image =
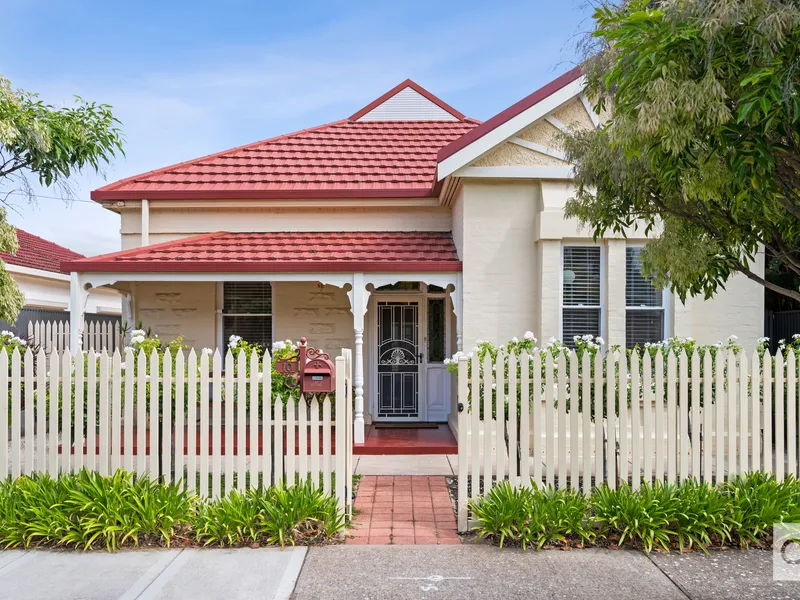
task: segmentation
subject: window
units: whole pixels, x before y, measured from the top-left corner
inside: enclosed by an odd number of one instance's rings
[[[429,363],[443,363],[445,356],[445,298],[430,298],[427,300],[428,308],[428,352],[427,359]]]
[[[270,282],[224,282],[223,318],[223,345],[227,345],[227,341],[231,335],[238,335],[248,342],[260,344],[265,348],[270,348],[272,341],[272,290]]]
[[[574,348],[574,337],[589,334],[596,336],[601,336],[601,249],[597,246],[567,246],[563,248],[562,321],[562,335],[564,343]]]
[[[665,319],[664,292],[655,288],[652,283],[652,278],[643,276],[641,269],[640,254],[641,248],[627,248],[626,253],[626,347],[630,348],[650,342],[656,342],[664,339]]]

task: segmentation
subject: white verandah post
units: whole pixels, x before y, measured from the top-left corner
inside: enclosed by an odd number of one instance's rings
[[[353,278],[353,289],[349,292],[354,321],[354,339],[355,343],[354,354],[354,420],[353,441],[357,444],[363,444],[365,440],[364,395],[364,362],[363,341],[365,326],[365,318],[370,292],[366,290],[363,273],[354,273]]]
[[[85,322],[84,318],[86,305],[88,298],[88,291],[84,288],[82,280],[77,272],[71,272],[70,277],[70,351],[74,357],[82,348],[82,338]]]

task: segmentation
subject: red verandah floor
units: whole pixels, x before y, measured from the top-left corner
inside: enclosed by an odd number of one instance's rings
[[[456,519],[444,476],[365,476],[360,480],[354,507],[357,511],[347,544],[460,544],[460,539],[457,533]]]
[[[447,424],[440,424],[435,428],[424,428],[380,429],[368,425],[365,432],[365,444],[354,444],[354,455],[401,455],[442,454],[458,454],[458,448],[457,441]]]
[[[353,453],[357,455],[391,455],[458,454],[457,441],[446,424],[439,424],[437,428],[413,429],[380,429],[369,426],[365,430],[365,444],[354,444]],[[137,454],[138,435],[135,427],[132,432],[133,455]],[[233,447],[234,456],[238,454],[238,430],[234,426]],[[248,426],[245,432],[246,453],[250,455],[250,430]],[[200,455],[200,435],[198,426],[195,437],[195,453]],[[336,432],[332,427],[331,438],[331,453],[335,454]],[[220,432],[221,438],[221,454],[225,454],[225,441],[226,433],[224,429]],[[150,430],[146,431],[146,454],[150,455]],[[299,453],[299,433],[295,427],[295,454]],[[123,429],[120,438],[120,454],[125,452],[124,446],[125,434]],[[262,444],[262,433],[259,428],[258,438],[259,442],[258,454],[263,454]],[[188,430],[184,429],[184,452],[188,451]],[[311,453],[311,434],[309,429],[307,433],[307,453]],[[318,453],[323,453],[323,435],[320,431]],[[100,435],[95,436],[95,452],[99,453]],[[212,451],[213,433],[209,430],[209,455]],[[83,451],[87,452],[85,433]],[[286,436],[286,427],[283,431],[285,448]],[[70,453],[75,452],[74,444]],[[173,429],[172,435],[174,440],[175,433]],[[59,444],[59,452],[63,451]]]

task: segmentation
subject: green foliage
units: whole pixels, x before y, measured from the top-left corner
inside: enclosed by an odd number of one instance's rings
[[[584,66],[589,92],[607,125],[597,130],[578,132],[563,140],[568,160],[575,164],[576,195],[567,203],[566,214],[592,226],[596,237],[611,231],[619,234],[638,224],[656,236],[642,252],[643,269],[661,287],[669,286],[682,300],[691,295],[710,297],[738,272],[780,294],[800,301],[797,287],[766,281],[751,265],[762,246],[796,276],[800,276],[800,101],[797,91],[800,80],[800,8],[794,0],[647,1],[627,0],[597,9],[589,59]]]
[[[332,538],[345,527],[344,516],[338,508],[335,498],[325,495],[319,487],[315,488],[307,482],[300,485],[262,489],[252,489],[243,493],[234,491],[223,498],[199,503],[194,521],[193,534],[196,540],[204,545],[217,544],[225,546],[255,543],[284,546],[288,543],[293,546],[297,543],[313,543]]]
[[[540,549],[544,546],[557,542],[565,542],[569,539],[579,539],[581,544],[593,539],[593,532],[587,523],[588,501],[580,492],[566,489],[513,488],[507,480],[492,488],[486,496],[470,502],[470,507],[477,524],[478,539],[489,538],[496,540],[501,547],[507,542],[521,545],[525,550],[529,545]]]
[[[134,478],[132,474],[120,471],[109,477],[104,477],[95,472],[84,470],[76,474],[63,476],[55,480],[48,475],[37,475],[4,481],[0,486],[0,543],[6,547],[27,547],[53,544],[86,550],[101,547],[114,551],[127,544],[137,545],[154,543],[168,546],[189,520],[192,503],[190,497],[176,486],[155,483],[147,478]]]
[[[719,490],[705,483],[691,479],[683,482],[677,488],[675,496],[675,508],[672,525],[676,533],[680,549],[697,547],[707,553],[707,548],[713,544],[712,536],[716,536],[720,544],[731,540],[731,531],[734,521],[728,500]]]
[[[174,484],[166,485],[121,470],[107,477],[85,470],[53,479],[46,474],[0,481],[0,544],[6,548],[44,546],[60,546],[84,550],[104,548],[113,552],[122,547],[146,545],[168,546],[178,537],[184,543],[230,546],[256,543],[278,545],[321,542],[330,539],[344,528],[345,521],[335,499],[307,484],[290,487],[250,490],[244,493],[234,491],[221,499],[201,500]]]
[[[10,193],[21,193],[31,201],[35,201],[35,194],[27,176],[34,175],[40,185],[57,188],[65,200],[74,199],[74,193],[69,182],[70,176],[85,170],[100,172],[104,164],[109,164],[116,153],[122,153],[122,139],[118,120],[113,116],[110,106],[86,101],[76,96],[75,106],[57,107],[42,102],[37,95],[13,89],[9,80],[0,75],[0,197],[5,203]],[[13,323],[24,304],[24,297],[6,270],[4,261],[0,261],[0,319]],[[14,228],[6,222],[6,211],[0,208],[0,251],[14,253],[19,249]]]
[[[767,536],[771,535],[772,524],[786,520],[795,521],[800,517],[800,485],[797,480],[790,476],[783,482],[778,482],[772,474],[754,473],[743,476],[736,476],[723,486],[722,491],[730,504],[733,534],[738,539],[741,546],[758,545]]]
[[[5,267],[5,261],[0,260],[0,319],[13,324],[26,301],[23,294]],[[14,255],[19,250],[19,246],[15,228],[7,222],[7,213],[5,208],[0,208],[0,251]],[[3,160],[2,147],[2,136],[0,133],[0,160]],[[2,129],[2,119],[0,115],[0,132]],[[2,184],[2,175],[0,175],[0,184]],[[0,86],[2,86],[2,80],[0,76]],[[0,90],[0,99],[3,94]]]
[[[640,490],[635,492],[624,481],[618,489],[600,487],[592,494],[591,501],[594,521],[604,533],[612,532],[620,534],[619,543],[622,544],[627,539],[641,543],[646,552],[650,552],[654,545],[668,550],[671,536],[677,535],[672,527],[676,508],[676,486],[657,482],[655,485],[644,484]]]
[[[547,544],[562,542],[578,544],[612,542],[621,545],[627,542],[650,552],[655,548],[668,551],[676,547],[683,551],[696,548],[708,554],[709,547],[737,543],[743,547],[751,545],[760,546],[769,541],[774,523],[800,521],[800,482],[790,476],[781,484],[770,474],[754,472],[738,476],[717,487],[691,479],[675,484],[642,482],[640,489],[634,491],[625,481],[616,489],[603,486],[595,489],[591,495],[584,497],[578,491],[512,487],[508,482],[501,482],[484,496],[470,502],[470,509],[477,524],[478,539],[489,538],[502,545],[509,542],[538,549]]]

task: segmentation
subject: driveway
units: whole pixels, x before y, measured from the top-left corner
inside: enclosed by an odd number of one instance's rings
[[[0,552],[0,600],[48,600],[52,599],[121,600],[197,600],[205,598],[284,600],[290,597],[306,554],[306,548],[280,550],[281,549],[207,549],[122,551],[116,554],[49,551],[45,550]]]

